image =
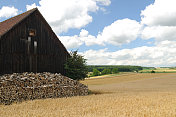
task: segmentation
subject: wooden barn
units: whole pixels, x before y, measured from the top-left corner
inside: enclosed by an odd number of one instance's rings
[[[47,22],[41,14],[37,8],[35,8],[19,15],[11,18],[2,22],[0,22],[0,74],[10,73],[19,72],[17,73],[24,72],[45,72],[60,73],[64,75],[65,75],[64,64],[69,56],[69,54],[64,46],[60,41]]]

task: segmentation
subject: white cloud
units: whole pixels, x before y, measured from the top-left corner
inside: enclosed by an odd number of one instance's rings
[[[109,0],[94,0],[100,3],[102,5],[103,5],[107,6],[111,4],[111,1]]]
[[[104,45],[102,41],[98,39],[94,36],[93,35],[89,35],[89,32],[87,30],[83,29],[82,29],[79,35],[69,36],[60,36],[59,38],[63,44],[64,44],[67,49],[71,49],[78,48],[82,45],[85,44],[86,46],[97,45]]]
[[[90,13],[88,12],[95,12],[99,10],[99,6],[98,3],[100,3],[102,5],[106,6],[110,4],[110,0],[40,0],[39,3],[41,5],[37,6],[43,15],[46,19],[57,34],[64,32],[66,32],[70,29],[77,28],[75,29],[79,29],[85,26],[91,22],[92,22],[92,16],[88,14]],[[36,7],[36,5],[35,3],[31,5],[27,5],[26,7],[28,10],[34,7]]]
[[[167,40],[171,41],[175,41],[176,39],[176,9],[175,4],[176,6],[176,0],[154,0],[156,1],[152,4],[146,7],[141,13],[142,18],[141,19],[141,23],[145,25],[144,30],[143,30],[141,35],[143,39],[147,39],[154,38],[156,41],[156,43]]]
[[[84,42],[86,46],[97,45],[104,45],[103,40],[99,39],[96,37],[92,35],[89,35],[89,32],[86,30],[82,29],[80,33],[80,38],[79,39],[83,41],[81,42]]]
[[[141,19],[141,23],[144,24],[151,26],[159,25],[162,26],[176,26],[176,9],[175,4],[176,6],[176,0],[155,0],[154,4],[152,4],[146,7],[141,13],[142,18]]]
[[[143,39],[147,39],[154,38],[156,41],[155,46],[151,47],[144,46],[131,49],[124,49],[113,52],[107,50],[109,49],[94,50],[90,50],[83,52],[81,52],[82,56],[83,54],[87,60],[88,64],[99,65],[131,65],[152,66],[156,66],[154,67],[163,66],[175,66],[176,64],[176,58],[175,54],[176,50],[176,8],[175,6],[176,2],[175,0],[155,0],[155,3],[148,6],[141,14],[142,18],[141,20],[141,24],[136,21],[127,19],[119,20],[116,21],[110,25],[104,28],[104,29],[97,37],[98,39],[102,39],[104,43],[109,43],[115,45],[121,45],[127,43],[128,43],[134,40],[140,35]]]
[[[80,42],[81,40],[82,44],[84,44],[88,46],[97,44],[100,45],[105,45],[108,43],[113,45],[118,46],[129,43],[137,38],[141,36],[142,39],[147,39],[154,38],[156,43],[156,44],[167,40],[171,41],[175,41],[176,39],[176,13],[176,9],[175,5],[176,1],[174,0],[167,0],[169,1],[161,0],[155,0],[154,4],[152,4],[146,7],[146,9],[141,12],[142,19],[141,20],[141,24],[138,22],[134,20],[127,19],[117,20],[110,25],[105,27],[104,27],[103,31],[98,34],[97,36],[93,36],[88,34],[88,31],[82,30],[79,36],[77,36]],[[111,1],[105,0],[93,0],[100,4],[109,5]]]
[[[145,27],[141,34],[143,39],[146,39],[155,38],[156,41],[163,41],[167,40],[172,41],[176,41],[176,27],[174,26],[153,26],[151,27]]]
[[[95,65],[135,65],[148,66],[152,66],[156,67],[161,66],[175,66],[176,62],[176,58],[175,54],[176,50],[176,42],[164,41],[161,43],[160,43],[154,47],[146,47],[146,46],[134,48],[132,49],[125,49],[113,52],[109,52],[108,49],[96,50],[90,50],[81,53],[87,59],[88,64]]]
[[[7,18],[17,15],[19,11],[18,12],[18,8],[17,10],[14,6],[11,7],[7,6],[3,6],[0,10],[0,18],[4,18],[2,17]]]
[[[26,7],[27,11],[31,9],[36,8],[38,6],[34,3],[30,5],[26,5]]]
[[[59,37],[60,41],[64,44],[67,49],[70,49],[77,48],[83,44],[83,43],[79,38],[79,37],[75,35],[76,36],[61,36]]]
[[[139,49],[143,50],[144,54],[143,52],[141,55],[144,59],[142,59],[147,61],[149,62],[144,62],[143,64],[149,66],[175,66],[176,62],[176,57],[174,56],[176,51],[176,9],[175,4],[176,6],[176,1],[174,0],[154,0],[156,1],[152,4],[146,7],[141,13],[141,24],[145,25],[144,26],[144,28],[141,34],[141,36],[143,39],[147,39],[154,38],[156,43],[154,44],[157,44],[153,47],[146,47],[145,51],[142,47]],[[140,63],[142,66],[142,62],[140,62]],[[146,56],[144,53],[147,53]],[[140,60],[136,59],[139,61],[142,61]]]
[[[123,20],[118,20],[103,29],[102,33],[99,34],[97,38],[98,38],[104,41],[105,42],[109,43],[113,45],[117,45],[118,46],[124,44],[129,43],[137,38],[140,33],[141,26],[138,21],[127,19],[121,19]]]
[[[116,46],[120,46],[120,45],[129,43],[134,40],[139,36],[140,32],[141,26],[137,21],[128,19],[124,19],[122,20],[118,20],[113,23],[110,25],[105,27],[102,32],[97,35],[98,36],[89,35],[89,32],[83,29],[81,31],[79,35],[71,36],[70,36],[68,41],[72,39],[72,41],[68,43],[71,43],[76,44],[74,41],[75,39],[76,43],[77,41],[82,42],[82,44],[85,44],[86,46],[97,45],[105,46],[107,42],[108,43],[109,43]],[[64,37],[63,35],[63,39],[61,36],[60,38],[63,43],[68,49],[73,49],[70,47],[76,47],[74,46],[68,46],[68,44],[64,39],[63,41]],[[78,42],[77,45],[77,47],[81,46],[80,42],[79,44]],[[69,37],[67,36],[66,36],[67,38]],[[78,38],[75,38],[76,37]]]
[[[88,36],[89,32],[87,30],[83,29],[82,29],[80,33],[80,37],[84,37]]]

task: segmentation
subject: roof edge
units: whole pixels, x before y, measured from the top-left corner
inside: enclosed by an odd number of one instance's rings
[[[38,7],[34,8],[23,13],[16,16],[15,16],[3,21],[3,22],[0,22],[1,23],[2,23],[10,19],[13,18],[17,17],[28,12],[31,12],[24,17],[24,18],[17,22],[17,23],[7,30],[1,35],[0,36],[1,37],[11,30],[12,29],[17,25],[24,20],[35,11],[39,9],[37,8]]]

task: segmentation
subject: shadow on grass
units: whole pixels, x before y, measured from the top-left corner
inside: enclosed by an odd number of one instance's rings
[[[106,92],[94,90],[89,90],[89,95],[96,95],[107,94],[111,94],[113,92]]]

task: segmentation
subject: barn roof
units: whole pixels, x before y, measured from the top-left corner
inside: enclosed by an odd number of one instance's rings
[[[38,12],[44,21],[49,30],[52,32],[57,39],[58,40],[56,40],[59,45],[60,42],[60,44],[64,49],[69,56],[70,56],[68,52],[65,47],[58,38],[56,34],[55,34],[50,26],[41,14],[37,8],[33,8],[35,9],[32,9],[16,16],[6,20],[2,22],[0,22],[0,38],[14,27],[17,25],[30,15],[36,11],[38,11]]]
[[[28,11],[16,16],[6,20],[2,22],[0,22],[0,37],[10,30],[16,25],[28,16],[36,10],[37,10],[37,8],[33,8],[35,9],[32,9]]]

